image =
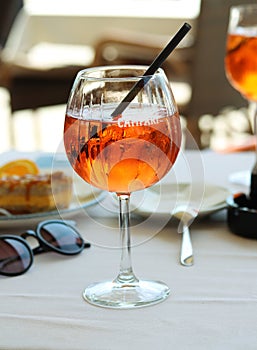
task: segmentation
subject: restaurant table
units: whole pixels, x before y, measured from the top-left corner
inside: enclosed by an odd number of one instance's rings
[[[85,240],[91,242],[91,247],[77,256],[67,257],[52,253],[35,256],[34,264],[28,272],[18,277],[0,277],[0,349],[46,350],[125,349],[211,349],[226,350],[257,349],[257,241],[235,235],[229,231],[226,221],[226,209],[199,218],[192,223],[191,229],[195,260],[193,267],[183,267],[179,262],[181,236],[177,231],[177,223],[171,220],[161,227],[161,218],[157,215],[149,222],[138,215],[132,218],[132,261],[135,273],[140,278],[162,280],[170,287],[171,294],[165,301],[149,307],[121,310],[96,307],[86,302],[81,295],[84,288],[93,282],[114,278],[118,272],[120,255],[117,215],[104,204],[110,200],[108,196],[98,204],[75,214],[73,218]],[[211,151],[185,151],[184,154],[192,171],[194,181],[198,180],[227,188],[232,192],[248,190],[247,183],[241,185],[230,181],[229,175],[250,170],[254,163],[254,153],[250,152],[229,154],[218,154]],[[1,228],[1,234],[21,231],[22,227]],[[203,166],[196,166],[195,156],[200,156]],[[168,183],[171,172],[165,179]]]

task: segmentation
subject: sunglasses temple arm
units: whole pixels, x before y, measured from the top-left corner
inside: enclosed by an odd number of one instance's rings
[[[84,243],[84,249],[92,247],[91,246],[91,244],[89,243]]]

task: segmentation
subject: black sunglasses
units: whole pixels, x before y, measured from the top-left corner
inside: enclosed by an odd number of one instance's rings
[[[17,276],[26,272],[31,266],[33,262],[33,256],[44,252],[51,251],[65,255],[73,255],[78,254],[85,248],[91,247],[89,243],[85,243],[83,239],[76,229],[72,225],[76,223],[72,221],[54,220],[49,220],[39,223],[35,231],[29,230],[19,236],[13,235],[0,235],[0,275],[11,276]],[[33,237],[38,241],[39,245],[32,249],[29,245],[26,240],[27,237]]]

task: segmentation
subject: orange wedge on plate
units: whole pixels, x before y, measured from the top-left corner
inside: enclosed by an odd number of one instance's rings
[[[31,174],[36,175],[39,173],[39,169],[35,162],[31,160],[27,159],[21,159],[17,160],[11,161],[5,164],[1,167],[0,168],[0,177],[7,176],[11,176],[15,175],[18,176],[22,176],[27,174]]]

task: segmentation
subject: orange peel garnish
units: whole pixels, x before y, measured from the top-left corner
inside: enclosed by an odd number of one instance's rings
[[[11,161],[7,163],[0,167],[0,177],[9,176],[22,176],[27,174],[31,174],[35,175],[39,174],[39,169],[37,165],[34,161],[27,159],[19,159],[17,160]]]

